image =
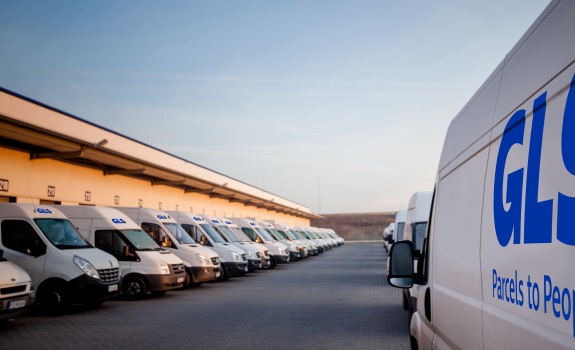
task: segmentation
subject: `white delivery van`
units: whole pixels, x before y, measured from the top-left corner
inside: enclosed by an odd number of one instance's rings
[[[412,242],[414,251],[418,251],[414,255],[418,255],[422,250],[424,241],[426,234],[432,199],[432,192],[415,192],[410,198],[406,214],[403,234],[402,235],[402,240],[407,240]],[[416,299],[418,286],[414,286],[411,288],[403,290],[403,305],[405,309],[409,311],[410,318],[416,309],[417,305]],[[415,271],[417,272],[417,259],[415,259],[414,266]]]
[[[293,239],[297,240],[305,246],[308,252],[308,256],[315,256],[319,255],[319,249],[317,245],[311,240],[301,233],[300,233],[296,227],[287,225],[283,225],[284,231]]]
[[[382,237],[383,241],[383,246],[385,247],[389,244],[393,244],[393,238],[395,235],[395,223],[390,223],[383,231]]]
[[[252,272],[263,267],[262,262],[261,256],[259,250],[255,248],[245,244],[235,236],[221,218],[210,216],[203,216],[205,221],[212,226],[212,227],[224,241],[241,249],[245,255],[247,260],[248,272]]]
[[[318,239],[309,233],[306,227],[294,227],[293,229],[301,236],[306,239],[314,243],[317,248],[318,254],[321,254],[328,250],[327,243],[323,241]]]
[[[118,209],[127,215],[139,225],[157,243],[165,249],[176,255],[183,264],[183,268],[179,265],[184,278],[183,283],[184,286],[194,285],[198,286],[204,282],[215,281],[221,276],[221,271],[219,257],[216,253],[197,244],[175,219],[166,212],[152,208],[120,207]]]
[[[183,275],[179,271],[182,266],[182,261],[172,253],[163,249],[145,232],[125,214],[118,210],[113,208],[97,206],[58,206],[59,210],[64,213],[86,239],[96,247],[114,256],[119,261],[122,278],[122,294],[129,299],[140,299],[149,292],[155,295],[161,295],[168,291],[182,286],[184,281]]]
[[[120,269],[117,259],[111,255],[93,247],[78,233],[72,223],[56,208],[44,205],[5,203],[0,205],[0,249],[4,249],[4,256],[24,269],[32,279],[35,301],[47,312],[58,312],[71,303],[81,303],[96,305],[120,292]]]
[[[389,251],[390,246],[395,242],[399,241],[404,240],[403,236],[406,217],[407,215],[407,209],[401,209],[396,212],[395,219],[394,223],[395,229],[392,236],[390,241],[384,243],[386,247],[387,251]]]
[[[248,271],[247,258],[243,250],[224,241],[208,222],[205,221],[202,216],[193,213],[174,211],[167,212],[172,216],[191,237],[195,241],[203,245],[212,249],[219,255],[221,266],[221,275],[220,279],[227,279],[231,277],[236,277],[244,275]]]
[[[392,246],[389,281],[396,286],[408,288],[413,284],[421,286],[417,300],[417,312],[412,316],[410,330],[413,342],[421,349],[575,349],[575,275],[571,267],[575,253],[575,233],[571,218],[575,211],[575,1],[552,1],[474,96],[451,123],[444,144],[437,173],[434,196],[426,243],[418,263],[418,273],[413,273],[412,242],[399,242]]]
[[[22,314],[26,311],[28,306],[32,303],[32,284],[30,276],[21,268],[17,265],[3,258],[3,251],[0,249],[0,322],[13,318]]]
[[[271,266],[271,258],[269,250],[262,244],[254,242],[234,223],[230,219],[226,218],[222,218],[222,222],[229,228],[232,234],[240,240],[239,243],[244,245],[248,245],[256,249],[260,254],[261,259],[262,263],[262,269],[269,269]]]
[[[289,226],[281,223],[271,221],[266,221],[263,223],[269,223],[273,224],[274,230],[276,232],[285,240],[289,241],[296,245],[299,252],[299,259],[307,258],[309,254],[308,248],[306,244],[302,242],[296,237],[289,232]]]
[[[264,244],[270,252],[271,258],[271,264],[272,268],[280,264],[289,263],[289,255],[286,246],[278,242],[274,239],[259,225],[253,220],[245,218],[232,218],[231,221],[238,225],[243,232],[254,242]]]
[[[277,241],[285,245],[290,257],[290,261],[295,261],[303,258],[303,254],[300,254],[300,248],[302,249],[304,247],[286,238],[277,231],[274,224],[266,221],[257,221],[256,223],[260,225],[269,235]]]

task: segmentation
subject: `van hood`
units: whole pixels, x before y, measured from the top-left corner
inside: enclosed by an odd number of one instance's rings
[[[9,286],[26,282],[31,282],[30,276],[21,268],[17,265],[9,261],[0,261],[0,271],[2,271],[0,274],[0,287]]]
[[[115,268],[119,268],[119,263],[115,257],[99,249],[95,248],[88,248],[84,249],[71,249],[61,250],[61,252],[65,253],[70,255],[71,260],[75,254],[91,263],[94,268],[98,270],[105,269]]]
[[[203,246],[199,244],[186,244],[182,246],[184,246],[186,250],[188,250],[195,253],[200,254],[210,259],[214,257],[219,257],[219,255],[211,249],[207,247]]]
[[[171,252],[162,250],[158,250],[154,251],[137,251],[137,254],[141,256],[146,256],[150,258],[151,259],[162,261],[170,265],[177,264],[182,264],[182,260],[176,256],[176,255]]]
[[[245,253],[242,249],[234,245],[227,243],[216,243],[219,247],[232,251],[241,255]]]

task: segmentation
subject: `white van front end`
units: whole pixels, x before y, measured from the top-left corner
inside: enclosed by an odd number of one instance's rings
[[[20,315],[24,313],[32,302],[32,284],[30,276],[21,268],[15,264],[3,258],[3,251],[0,249],[0,322]]]

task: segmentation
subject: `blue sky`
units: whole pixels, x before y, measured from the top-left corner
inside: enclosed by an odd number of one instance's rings
[[[451,1],[324,0],[120,1],[43,1],[9,0],[0,2],[0,86],[27,96],[234,178],[306,206],[316,213],[376,212],[397,210],[406,206],[410,195],[415,191],[432,190],[443,141],[449,123],[546,6],[548,1],[523,0]]]

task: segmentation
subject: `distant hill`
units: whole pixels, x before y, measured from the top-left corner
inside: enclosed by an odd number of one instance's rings
[[[365,240],[369,241],[376,240],[382,240],[383,231],[395,218],[395,212],[381,212],[377,213],[357,213],[335,214],[322,214],[322,219],[312,219],[310,225],[315,227],[330,228],[334,230],[345,239],[349,241],[354,241]]]

